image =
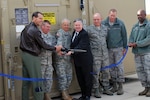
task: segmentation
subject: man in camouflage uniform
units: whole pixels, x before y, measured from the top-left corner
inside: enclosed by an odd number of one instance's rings
[[[121,58],[125,52],[126,51],[127,41],[127,34],[125,26],[123,22],[118,18],[117,17],[117,10],[115,9],[110,9],[108,17],[101,23],[105,25],[109,28],[108,29],[107,44],[109,53],[109,58],[110,64],[114,64],[118,62]],[[111,91],[113,92],[117,92],[117,95],[122,95],[124,93],[123,88],[123,82],[125,81],[124,76],[124,67],[122,61],[120,64],[115,67],[114,67],[110,69],[110,73],[111,79],[113,83],[113,87]]]
[[[46,50],[43,49],[40,55],[41,59],[41,66],[42,78],[47,79],[48,80],[43,81],[44,89],[44,100],[51,100],[50,96],[47,94],[50,93],[53,80],[52,79],[53,73],[52,58],[52,51]],[[49,33],[50,29],[50,25],[51,25],[49,21],[48,20],[44,20],[41,26],[41,32],[42,32],[41,36],[46,43],[50,45],[55,45],[56,43],[56,38],[52,35]]]
[[[99,80],[100,79],[104,88],[104,92],[102,92],[108,95],[112,95],[114,94],[110,91],[109,90],[109,71],[107,69],[103,70],[99,70],[102,68],[109,65],[108,51],[106,41],[107,31],[107,27],[105,27],[105,26],[101,24],[101,19],[102,21],[101,15],[99,13],[95,13],[93,17],[93,24],[95,25],[91,25],[87,27],[87,31],[90,39],[91,51],[92,51],[94,64],[93,65],[93,73],[94,79],[93,81],[94,95],[96,98],[101,98],[99,88],[100,85]],[[100,74],[101,72],[101,76]]]
[[[63,54],[65,55],[59,56],[57,53],[56,58],[56,65],[55,67],[58,78],[58,82],[59,90],[61,91],[62,95],[62,99],[67,100],[72,100],[72,97],[69,95],[68,90],[69,87],[72,80],[72,66],[70,58],[70,56]],[[61,25],[62,29],[59,29],[57,33],[56,32],[57,41],[57,45],[61,45],[60,44],[64,47],[69,49],[70,47],[71,39],[71,35],[69,31],[70,21],[67,19],[63,19]]]

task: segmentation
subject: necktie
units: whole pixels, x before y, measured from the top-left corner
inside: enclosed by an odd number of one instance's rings
[[[77,32],[76,32],[73,37],[72,39],[72,43],[78,34]]]

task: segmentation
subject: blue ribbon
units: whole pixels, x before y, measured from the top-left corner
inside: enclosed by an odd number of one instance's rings
[[[0,76],[7,77],[8,78],[20,80],[29,81],[35,82],[39,81],[43,81],[47,79],[37,78],[25,78],[18,76],[9,75],[9,74],[0,73]]]
[[[108,69],[115,67],[116,67],[120,64],[121,64],[124,59],[125,58],[128,51],[128,45],[126,48],[126,51],[119,61],[115,64],[111,64],[108,66],[107,66],[100,68],[100,71],[104,70],[110,68]],[[91,72],[91,74],[95,74],[96,76],[96,73],[95,72]]]
[[[100,69],[100,70],[104,70],[108,68],[110,68],[117,67],[121,62],[122,64],[122,62],[124,59],[126,55],[128,50],[128,45],[126,48],[126,51],[122,57],[116,64],[112,64],[108,66],[106,66]]]
[[[40,81],[53,80],[55,79],[49,78],[26,78],[18,76],[16,76],[8,74],[0,73],[0,76],[6,77],[12,79],[20,80],[27,81],[37,82]],[[66,76],[69,77],[71,76]],[[56,79],[58,79],[57,77]]]
[[[20,80],[29,81],[35,82],[49,80],[53,80],[51,79],[36,78],[25,78],[18,76],[11,75],[2,73],[0,73],[0,76],[7,77],[7,78]],[[128,51],[128,45],[126,48],[126,51],[122,57],[116,64],[112,64],[108,66],[106,66],[100,69],[100,71],[110,68],[117,67],[118,64],[119,66],[120,62],[121,64],[124,59]],[[97,74],[92,72],[91,72],[91,74]]]

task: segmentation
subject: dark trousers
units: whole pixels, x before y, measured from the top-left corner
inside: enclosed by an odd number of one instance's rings
[[[24,78],[42,78],[41,70],[41,66],[40,59],[38,56],[34,56],[28,53],[24,52],[22,52],[22,62],[23,66],[22,69],[22,73]],[[22,86],[22,100],[29,100],[29,92],[30,84],[32,84],[33,88],[33,92],[34,100],[43,100],[43,96],[44,94],[42,90],[43,86],[43,82],[41,81],[35,82],[27,81],[23,81]]]
[[[89,96],[90,98],[91,94],[92,84],[93,75],[91,73],[93,70],[94,69],[90,66],[75,66],[77,78],[80,88],[81,88],[82,96]]]

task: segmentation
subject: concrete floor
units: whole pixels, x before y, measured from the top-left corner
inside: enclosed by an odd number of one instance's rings
[[[131,75],[126,76],[126,82],[124,84],[124,94],[122,95],[118,95],[114,94],[113,96],[109,96],[104,94],[100,95],[103,97],[101,98],[96,98],[92,96],[91,95],[91,100],[150,100],[150,97],[142,96],[138,96],[138,93],[144,90],[144,89],[141,85],[137,78],[137,75],[135,74]],[[82,95],[80,94],[76,94],[72,95],[74,98],[78,98]],[[60,98],[56,98],[58,99],[54,99],[56,100],[60,100]]]

